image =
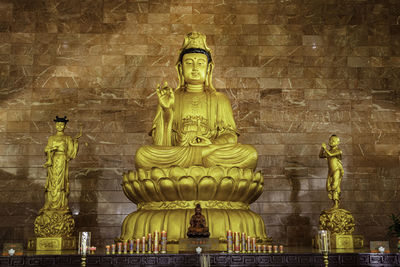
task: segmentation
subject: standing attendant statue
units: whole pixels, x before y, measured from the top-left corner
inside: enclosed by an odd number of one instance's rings
[[[78,148],[78,140],[82,134],[82,130],[73,138],[63,133],[69,120],[65,117],[61,118],[57,116],[54,120],[57,133],[49,137],[47,146],[45,147],[46,161],[43,167],[47,168],[47,176],[45,186],[45,202],[43,208],[39,211],[39,215],[35,221],[35,234],[39,237],[70,237],[75,230],[75,224],[68,205],[69,187],[68,167],[69,161],[77,156]]]
[[[328,175],[326,184],[326,188],[328,193],[328,197],[333,201],[333,208],[335,209],[339,208],[340,200],[341,189],[340,187],[344,172],[341,160],[342,158],[342,152],[339,148],[340,140],[338,136],[332,135],[329,140],[330,149],[327,149],[326,143],[322,143],[321,149],[318,157],[327,159],[328,165]]]
[[[319,226],[320,230],[327,230],[329,231],[334,242],[332,243],[334,248],[351,248],[359,246],[357,242],[346,242],[340,240],[350,238],[355,226],[354,219],[351,212],[339,207],[340,203],[341,187],[341,183],[344,173],[342,162],[342,152],[339,148],[340,140],[338,136],[332,135],[329,139],[329,150],[324,142],[322,143],[319,155],[320,158],[326,158],[328,165],[328,175],[326,183],[326,188],[328,193],[328,197],[332,200],[333,204],[332,208],[322,211],[319,218]],[[361,237],[359,242],[359,244],[363,242]]]

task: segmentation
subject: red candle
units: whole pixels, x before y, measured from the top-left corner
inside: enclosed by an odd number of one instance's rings
[[[167,251],[167,232],[163,230],[161,233],[161,253],[165,254]]]
[[[233,247],[232,232],[233,231],[229,230],[227,232],[227,251],[228,253],[232,253],[233,251]]]

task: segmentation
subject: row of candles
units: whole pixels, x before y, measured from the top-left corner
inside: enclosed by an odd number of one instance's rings
[[[131,253],[129,254],[138,253],[153,253],[155,254],[167,252],[167,231],[161,231],[161,235],[157,230],[152,234],[150,233],[140,239],[130,240],[127,242],[116,242],[118,244],[106,245],[106,254],[124,254]],[[283,245],[265,245],[256,244],[256,237],[247,236],[246,233],[234,232],[227,230],[227,252],[230,253],[278,253],[283,253]]]
[[[130,254],[137,253],[137,254],[142,253],[152,253],[156,254],[161,253],[167,253],[167,232],[162,230],[161,235],[158,231],[154,231],[153,236],[150,232],[147,236],[143,236],[141,239],[131,240],[127,242],[119,242],[116,244],[106,245],[106,254],[126,254],[129,252]]]
[[[230,253],[272,253],[272,252],[277,253],[283,253],[283,245],[279,245],[279,252],[278,249],[278,245],[265,245],[256,244],[256,237],[247,236],[246,233],[234,232],[228,229],[227,234],[227,252]]]

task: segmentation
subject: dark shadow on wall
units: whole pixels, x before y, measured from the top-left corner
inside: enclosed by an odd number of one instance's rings
[[[91,157],[88,155],[94,155],[95,153],[92,146],[85,146],[85,137],[84,133],[80,141],[80,145],[78,155],[76,159],[73,175],[70,174],[70,178],[74,179],[74,185],[80,189],[72,188],[77,193],[79,193],[79,198],[78,202],[71,203],[70,205],[74,215],[76,231],[77,238],[80,232],[84,231],[91,232],[91,245],[98,247],[97,240],[101,238],[100,231],[98,224],[98,189],[99,191],[98,179],[102,174],[102,170],[98,169],[93,169],[87,166],[89,162],[83,162],[79,163],[79,160],[87,160]]]
[[[18,168],[15,175],[8,172],[0,168],[0,198],[1,202],[0,211],[0,218],[2,218],[0,225],[0,248],[2,248],[4,243],[22,243],[26,249],[28,239],[34,237],[34,220],[36,219],[39,210],[42,206],[44,202],[44,186],[35,183],[34,177],[30,179],[25,159],[21,158],[18,162]]]
[[[286,218],[287,246],[310,246],[312,243],[312,228],[310,218],[305,216],[301,216],[302,210],[298,203],[299,199],[299,192],[301,188],[300,183],[296,174],[296,169],[292,169],[287,173],[287,177],[289,181],[292,188],[290,196],[290,201],[293,205],[294,209],[293,208],[294,212]]]

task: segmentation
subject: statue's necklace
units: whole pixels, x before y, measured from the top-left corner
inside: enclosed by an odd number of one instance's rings
[[[205,96],[206,95],[197,93],[195,94],[190,96],[191,98],[191,102],[190,100],[191,106],[191,110],[193,115],[199,115],[200,110],[201,106],[201,103],[205,101]]]

